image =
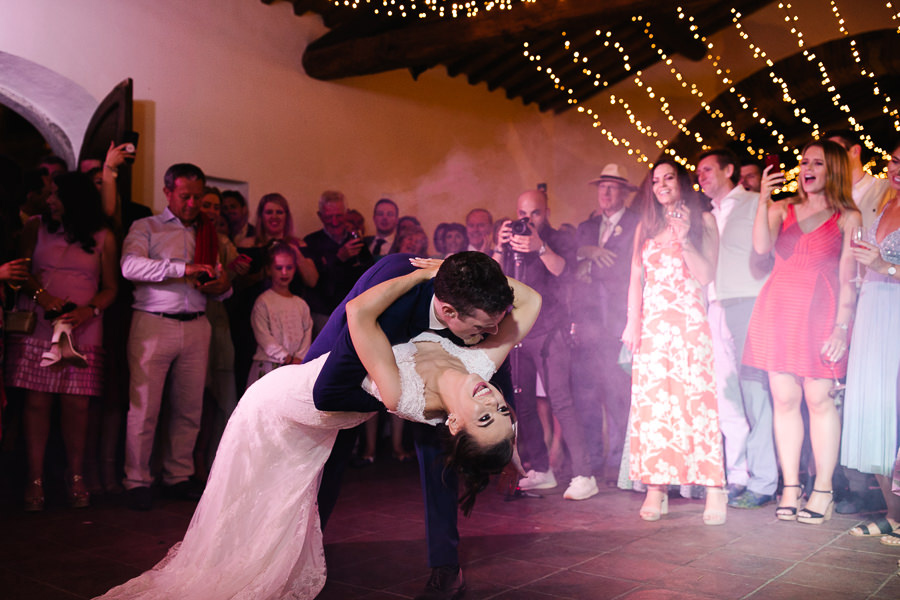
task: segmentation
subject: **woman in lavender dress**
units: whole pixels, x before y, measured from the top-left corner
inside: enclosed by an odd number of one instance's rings
[[[888,167],[888,177],[892,191],[875,221],[858,247],[853,249],[854,258],[865,268],[864,280],[861,286],[850,347],[840,464],[867,473],[874,473],[879,483],[888,508],[886,517],[850,530],[851,535],[859,537],[882,537],[882,544],[900,547],[900,498],[891,491],[891,482],[898,450],[900,420],[898,416],[898,377],[900,369],[900,291],[900,242],[900,141],[894,147]]]

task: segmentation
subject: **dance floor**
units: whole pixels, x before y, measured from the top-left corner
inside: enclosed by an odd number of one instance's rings
[[[466,599],[550,600],[555,598],[648,600],[653,599],[900,599],[900,576],[896,575],[900,549],[883,546],[877,540],[852,538],[844,533],[863,517],[837,515],[821,527],[776,521],[771,505],[759,510],[729,510],[727,525],[716,527],[701,524],[702,501],[672,499],[668,516],[654,524],[638,519],[641,495],[607,488],[589,500],[578,502],[562,500],[563,486],[543,493],[543,497],[508,500],[494,486],[482,495],[471,518],[460,520],[462,561],[468,588]],[[0,598],[7,600],[68,600],[90,598],[154,565],[182,536],[195,504],[159,499],[150,513],[127,510],[117,498],[99,498],[91,508],[76,511],[64,507],[58,493],[49,497],[45,513],[25,514],[7,487],[0,508]],[[325,536],[330,579],[320,599],[410,599],[421,591],[430,573],[426,565],[422,506],[416,466],[385,459],[368,468],[348,471],[344,491]]]

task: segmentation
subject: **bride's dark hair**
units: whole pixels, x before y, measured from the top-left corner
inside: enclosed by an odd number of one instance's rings
[[[515,441],[513,437],[488,446],[480,444],[469,434],[464,429],[456,435],[452,435],[446,425],[438,425],[438,433],[446,457],[445,464],[448,469],[455,469],[462,485],[458,501],[459,507],[464,516],[468,516],[473,508],[477,494],[484,490],[489,484],[490,476],[502,472],[512,459]]]

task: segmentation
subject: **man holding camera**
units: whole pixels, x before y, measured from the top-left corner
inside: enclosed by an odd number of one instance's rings
[[[572,462],[572,479],[564,495],[565,499],[582,500],[598,493],[581,427],[576,419],[569,377],[570,352],[567,326],[570,321],[566,296],[576,263],[576,245],[573,237],[551,227],[549,221],[550,213],[545,192],[538,190],[529,190],[520,195],[517,202],[517,221],[506,221],[500,229],[493,256],[501,265],[505,273],[531,286],[544,297],[541,314],[530,333],[510,356],[516,393],[515,404],[518,418],[519,450],[522,460],[530,464],[530,470],[518,484],[521,490],[549,489],[557,486],[537,410],[538,383],[549,401]]]
[[[305,297],[309,305],[314,323],[314,337],[323,328],[331,313],[349,292],[359,278],[374,262],[372,255],[366,246],[359,232],[351,229],[346,219],[346,207],[344,194],[339,191],[326,191],[320,196],[317,214],[323,224],[323,228],[308,235],[304,239],[307,245],[305,254],[314,261],[319,275],[318,282]]]

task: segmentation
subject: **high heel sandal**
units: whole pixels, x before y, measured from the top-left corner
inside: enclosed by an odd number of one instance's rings
[[[61,359],[79,368],[86,368],[88,364],[86,357],[75,349],[72,339],[72,327],[70,323],[63,323],[61,326],[61,331],[59,339],[59,348]]]
[[[721,525],[725,524],[727,516],[727,491],[722,488],[707,488],[707,505],[704,510],[702,517],[705,525]],[[711,498],[717,496],[721,501],[721,507],[713,509],[708,506]]]
[[[656,521],[660,520],[661,516],[668,514],[668,495],[667,490],[648,488],[644,503],[639,512],[640,518],[646,521]],[[652,507],[648,507],[647,504],[650,499],[650,494],[654,492],[660,494],[661,498],[657,506]]]
[[[69,503],[72,508],[87,508],[90,504],[90,494],[85,485],[82,474],[73,474],[69,483]]]
[[[41,478],[37,478],[27,484],[24,500],[24,510],[27,512],[36,512],[43,511],[45,501]]]
[[[801,494],[798,494],[797,500],[794,506],[788,506],[780,505],[776,507],[775,514],[776,518],[780,520],[789,521],[797,520],[797,516],[799,508],[800,498],[802,494],[802,486],[798,484],[786,485],[782,488],[797,488],[801,490]],[[784,497],[784,493],[782,490],[782,498]]]
[[[812,493],[829,494],[831,497],[824,513],[815,512],[805,507],[797,513],[797,522],[818,525],[832,518],[834,507],[833,490],[818,490],[814,488]]]

